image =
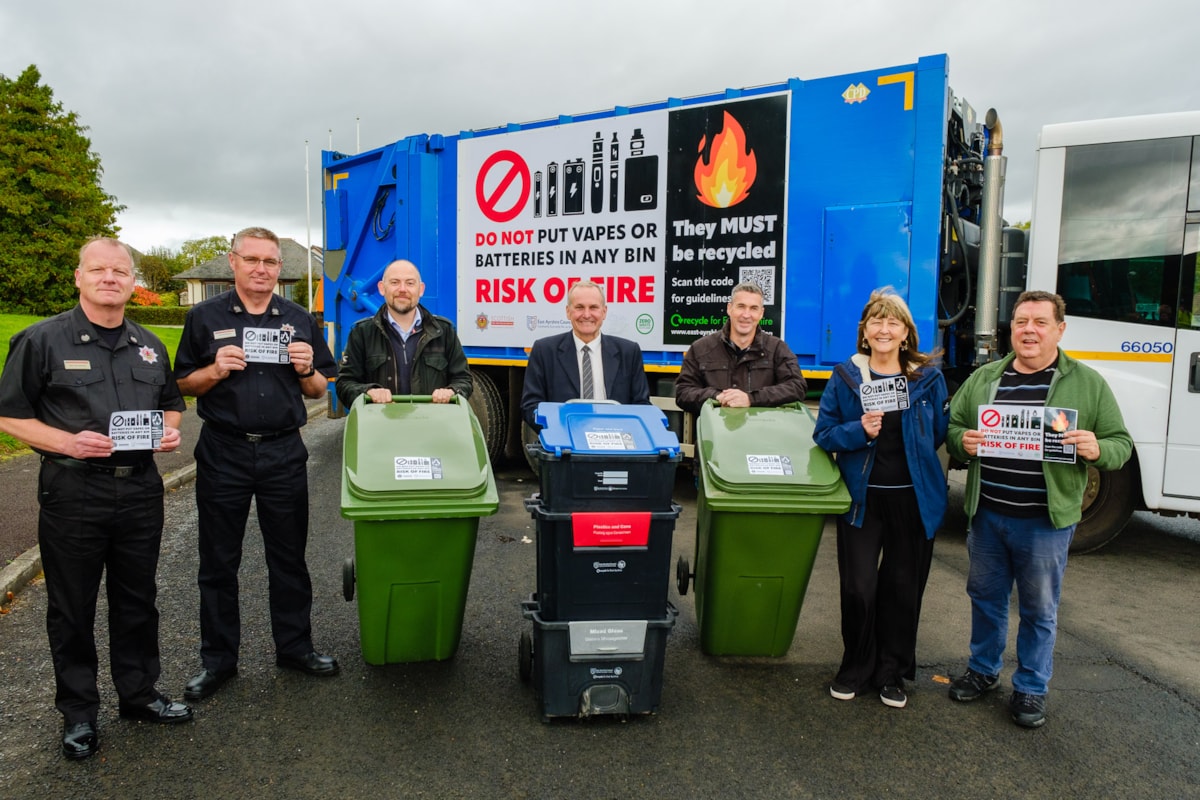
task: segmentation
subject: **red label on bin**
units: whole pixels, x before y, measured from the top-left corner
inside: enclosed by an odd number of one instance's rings
[[[648,544],[651,516],[651,512],[578,512],[572,514],[573,542],[575,547],[632,546],[644,546]]]

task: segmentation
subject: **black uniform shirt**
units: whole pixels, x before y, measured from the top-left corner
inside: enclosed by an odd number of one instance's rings
[[[142,410],[185,411],[186,405],[179,391],[165,346],[152,332],[127,319],[115,347],[107,345],[79,306],[72,310],[33,324],[14,336],[0,383],[0,416],[22,419],[36,419],[50,426],[74,434],[87,429],[107,435],[112,412]],[[143,451],[121,451],[106,459],[90,459],[96,463],[127,464],[145,461],[148,454]]]
[[[188,313],[175,363],[175,374],[181,378],[214,362],[219,348],[228,345],[243,346],[244,328],[282,329],[291,334],[293,340],[311,343],[314,355],[313,367],[327,378],[336,377],[337,368],[314,317],[299,305],[277,295],[272,296],[269,308],[262,316],[248,312],[234,289],[195,305]],[[290,363],[276,364],[249,362],[244,370],[232,372],[197,400],[197,412],[202,419],[243,432],[270,433],[297,429],[306,423],[307,417],[298,374]]]

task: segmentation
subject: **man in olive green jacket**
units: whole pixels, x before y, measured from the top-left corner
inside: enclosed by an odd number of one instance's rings
[[[997,686],[1007,637],[1009,599],[1014,582],[1018,589],[1020,623],[1017,639],[1017,662],[1009,708],[1014,721],[1025,728],[1044,725],[1062,579],[1071,540],[1078,524],[1089,465],[1101,470],[1119,470],[1131,456],[1132,441],[1110,387],[1098,372],[1066,355],[1058,346],[1065,329],[1065,306],[1058,294],[1025,291],[1017,300],[1011,322],[1013,355],[978,369],[961,387],[953,399],[946,446],[951,456],[969,463],[965,507],[969,519],[968,550],[970,561],[967,590],[972,602],[972,631],[967,672],[951,683],[950,698],[962,702],[974,700]],[[1075,427],[1062,436],[1063,449],[1074,448],[1075,463],[978,456],[986,435],[978,427],[980,406],[1038,406],[1076,411]]]

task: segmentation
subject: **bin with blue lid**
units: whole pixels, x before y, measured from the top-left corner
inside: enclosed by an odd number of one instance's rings
[[[826,519],[849,509],[851,499],[834,461],[811,440],[815,422],[810,411],[800,403],[778,408],[726,408],[706,403],[697,420],[697,462],[699,469],[694,584],[701,648],[706,654],[781,657],[791,646]],[[686,559],[680,557],[676,570],[679,593],[685,596],[692,574]]]
[[[666,415],[655,406],[589,402],[547,403],[538,404],[536,420],[541,427],[538,445],[529,445],[529,452],[539,465],[540,503],[549,512],[636,510],[658,512],[671,511],[675,471],[682,457],[678,437],[669,429]]]
[[[455,655],[460,639],[480,517],[497,512],[499,497],[480,424],[466,403],[433,404],[428,396],[395,396],[392,403],[371,404],[364,394],[354,402],[347,418],[343,447],[342,516],[354,521],[354,556],[344,564],[344,595],[349,602],[357,589],[362,653],[367,664],[384,664],[447,659]]]

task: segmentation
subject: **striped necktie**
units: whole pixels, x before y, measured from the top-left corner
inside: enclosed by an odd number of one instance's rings
[[[581,351],[582,355],[582,384],[581,399],[593,399],[594,395],[593,374],[591,352],[588,346],[584,345]]]

